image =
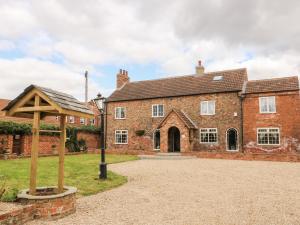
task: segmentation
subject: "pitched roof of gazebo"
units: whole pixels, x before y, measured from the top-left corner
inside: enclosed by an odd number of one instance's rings
[[[42,116],[51,115],[58,115],[62,114],[67,115],[71,115],[89,118],[93,118],[94,114],[85,104],[79,101],[71,95],[67,94],[47,88],[42,87],[35,85],[30,85],[17,97],[13,100],[2,110],[7,112],[6,113],[7,116],[24,117],[32,118],[34,111],[41,111]],[[34,95],[39,95],[41,99],[41,103],[40,106],[34,106]]]

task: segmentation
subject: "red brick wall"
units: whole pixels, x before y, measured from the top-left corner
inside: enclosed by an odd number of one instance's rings
[[[222,151],[226,151],[226,131],[230,128],[235,128],[238,133],[238,145],[241,146],[241,102],[237,92],[225,93],[207,94],[191,96],[153,99],[117,102],[109,102],[107,105],[107,150],[119,150],[123,149],[124,151],[133,150],[153,151],[153,134],[163,118],[152,118],[152,104],[164,104],[165,117],[172,108],[181,109],[192,119],[199,128],[218,128],[218,144],[199,144],[199,130],[194,131],[194,137],[190,147],[187,145],[181,150],[186,151],[193,150],[198,151],[207,150]],[[211,116],[206,116],[200,115],[200,102],[206,100],[216,100],[216,114]],[[128,144],[115,144],[115,130],[125,130],[128,129]],[[115,119],[115,107],[126,107],[126,119],[119,120]],[[134,133],[138,130],[145,130],[145,136],[139,137]],[[185,144],[185,140],[189,140],[189,135],[181,136],[181,142]],[[161,133],[161,141],[167,138],[166,136],[166,132]],[[182,134],[186,131],[183,130],[179,130]],[[166,146],[163,144],[162,148],[166,149]],[[236,111],[237,115],[233,116]]]
[[[57,154],[58,149],[59,145],[59,136],[52,136],[40,135],[39,144],[39,154]],[[32,136],[30,135],[26,135],[22,137],[23,154],[26,155],[30,155],[31,149],[32,140]]]
[[[39,150],[39,154],[42,155],[47,155],[56,154],[58,153],[59,141],[59,136],[54,136],[40,135]],[[78,140],[81,138],[85,139],[89,150],[93,150],[99,148],[100,144],[100,139],[99,135],[80,132],[78,132]],[[31,149],[32,140],[32,136],[30,135],[23,135],[25,136],[21,136],[21,152],[25,155],[30,155]],[[9,147],[11,153],[12,151],[13,139],[13,135],[0,135],[0,139],[5,138],[9,140]],[[66,148],[66,152],[68,151]]]
[[[20,225],[33,220],[35,216],[36,209],[35,205],[28,205],[24,206],[20,209],[13,210],[5,213],[3,214],[0,213],[0,224],[11,225]]]
[[[81,138],[85,140],[88,148],[90,150],[99,149],[100,147],[100,134],[92,134],[84,132],[78,132],[77,135],[77,140],[80,140]]]
[[[10,154],[11,152],[12,154],[13,142],[13,136],[11,135],[0,134],[0,148],[7,148]],[[2,141],[3,139],[3,144],[1,143]]]
[[[300,150],[300,108],[299,92],[281,92],[279,93],[255,94],[247,95],[243,102],[244,122],[244,148],[246,152],[257,152],[280,153],[288,153],[295,152],[297,149]],[[267,146],[257,145],[257,128],[262,128],[265,127],[280,127],[280,146]],[[276,113],[264,114],[259,113],[259,96],[276,96]]]

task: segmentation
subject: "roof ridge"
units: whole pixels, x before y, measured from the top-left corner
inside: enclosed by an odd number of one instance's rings
[[[206,72],[202,75],[193,74],[181,75],[177,75],[165,77],[163,77],[155,79],[151,79],[136,81],[129,82],[124,85],[124,86],[128,84],[135,83],[151,81],[155,81],[164,80],[170,79],[188,77],[201,77],[206,75],[210,75],[216,73],[229,72],[241,70],[248,70],[245,68],[237,68],[235,69],[221,70]]]
[[[248,80],[248,82],[255,82],[262,81],[277,80],[284,79],[293,78],[297,78],[298,80],[298,76],[293,75],[295,76],[290,76],[280,77],[272,78],[262,79],[252,80]]]

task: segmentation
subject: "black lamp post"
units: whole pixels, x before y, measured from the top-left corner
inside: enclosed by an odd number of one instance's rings
[[[101,120],[100,129],[100,133],[101,151],[101,161],[99,165],[99,179],[106,179],[107,177],[107,165],[105,161],[105,152],[104,133],[104,122],[105,106],[104,101],[105,103],[105,98],[99,93],[95,99],[93,99],[93,100],[97,107],[100,113],[100,122]]]

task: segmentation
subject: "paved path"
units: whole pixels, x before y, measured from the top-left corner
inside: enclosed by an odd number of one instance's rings
[[[263,225],[300,225],[300,163],[288,163],[249,161],[240,161],[205,159],[188,159],[186,160],[142,160],[110,165],[109,169],[129,177],[129,182],[121,187],[95,195],[79,199],[76,213],[60,220],[52,222],[36,221],[31,224],[87,224],[111,224],[115,225],[124,224],[174,224],[190,225],[194,224],[213,225],[252,225],[256,224]]]

